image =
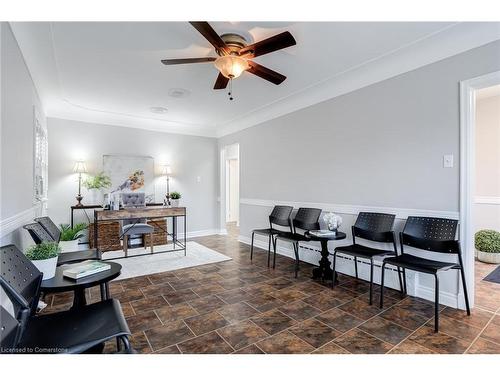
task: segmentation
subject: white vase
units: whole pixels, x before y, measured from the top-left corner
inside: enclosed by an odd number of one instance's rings
[[[179,207],[179,199],[171,199],[171,206],[174,207]]]
[[[90,189],[89,188],[87,197],[83,198],[85,199],[84,204],[91,205],[102,205],[104,200],[104,196],[102,191],[99,189]]]
[[[500,264],[500,253],[497,253],[485,252],[477,250],[477,257],[479,261],[486,263],[496,264]]]
[[[54,277],[57,264],[58,256],[55,257],[43,260],[32,260],[32,263],[37,267],[39,271],[43,273],[43,277],[42,280],[44,280],[49,279]]]
[[[74,251],[78,251],[79,249],[78,247],[79,239],[75,239],[77,240],[65,241],[60,241],[59,244],[62,253],[72,252]]]

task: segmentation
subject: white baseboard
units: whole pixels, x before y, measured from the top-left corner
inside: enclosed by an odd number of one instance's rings
[[[187,234],[187,238],[191,238],[207,236],[220,234],[220,231],[217,229],[209,229],[205,230],[193,231],[188,231]],[[178,234],[178,238],[183,238],[184,233],[179,232]]]
[[[465,301],[463,293],[455,294],[444,291],[440,291],[439,296],[439,303],[443,305],[449,306],[458,309],[465,310]],[[425,299],[429,301],[434,302],[435,296],[434,288],[426,287],[427,286],[418,285],[416,289],[416,296]]]

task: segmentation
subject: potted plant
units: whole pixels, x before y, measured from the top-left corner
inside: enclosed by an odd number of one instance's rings
[[[73,228],[68,224],[61,224],[60,227],[61,235],[59,244],[62,252],[69,252],[78,250],[78,245],[79,239],[84,235],[83,231],[88,227],[85,223],[78,223]]]
[[[103,173],[105,172],[101,172],[94,176],[89,176],[83,183],[84,187],[88,190],[89,194],[87,201],[88,204],[103,204],[104,196],[103,198],[103,193],[102,189],[111,187],[111,178]]]
[[[179,201],[181,197],[181,194],[178,192],[175,191],[170,193],[171,205],[173,207],[178,207],[179,205]]]
[[[477,259],[483,262],[488,263],[500,264],[500,232],[493,230],[479,230],[475,235],[475,247],[477,251]]]
[[[26,257],[31,260],[36,267],[43,273],[43,280],[49,279],[54,277],[57,264],[58,256],[60,249],[59,245],[55,242],[43,242],[39,244],[34,245],[27,249],[26,253]]]

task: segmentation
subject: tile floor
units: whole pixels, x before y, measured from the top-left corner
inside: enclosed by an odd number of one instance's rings
[[[369,353],[399,354],[404,353],[500,353],[500,285],[481,281],[495,266],[476,263],[476,307],[469,318],[465,312],[442,306],[440,333],[433,333],[433,303],[412,297],[401,298],[398,292],[388,289],[383,310],[368,304],[368,283],[343,275],[339,277],[340,285],[333,289],[310,279],[312,265],[302,264],[298,279],[293,279],[293,260],[278,255],[276,270],[266,268],[267,253],[257,249],[252,263],[249,258],[249,246],[238,242],[233,231],[227,236],[213,236],[197,238],[197,242],[234,258],[226,262],[124,280],[110,284],[112,296],[120,301],[132,334],[131,343],[139,353]],[[43,312],[48,313],[67,308],[71,305],[72,295],[67,293],[46,296],[49,307]],[[91,302],[99,299],[98,288],[87,291]],[[104,349],[107,353],[115,350],[115,342],[109,342]]]

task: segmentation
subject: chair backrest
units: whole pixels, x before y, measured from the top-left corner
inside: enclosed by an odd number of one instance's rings
[[[0,306],[0,348],[2,348],[3,353],[9,353],[8,349],[12,349],[16,347],[19,341],[20,337],[21,325],[19,321],[15,318],[2,306]]]
[[[39,244],[43,242],[54,242],[54,240],[51,235],[47,232],[41,224],[34,222],[36,223],[27,224],[22,227],[27,230],[32,238],[36,244]]]
[[[135,193],[121,193],[121,198],[122,204],[124,208],[132,208],[145,207],[146,205],[145,196],[145,192],[139,192]],[[133,220],[123,220],[120,224],[124,225],[139,223],[143,223],[147,221],[143,219],[135,219]]]
[[[393,228],[395,217],[395,215],[391,214],[367,212],[360,212],[354,225],[352,228],[353,236],[373,241],[382,242],[395,242]]]
[[[293,211],[293,207],[289,206],[285,206],[277,205],[278,206],[274,206],[273,210],[269,216],[269,220],[271,225],[273,224],[281,226],[286,226],[291,228],[291,219],[290,219],[292,211]]]
[[[46,232],[48,232],[54,241],[58,243],[60,240],[61,232],[54,222],[49,217],[45,216],[47,217],[43,217],[35,218],[34,221],[40,224]]]
[[[318,221],[322,211],[321,209],[313,208],[299,208],[296,215],[293,220],[294,232],[296,228],[297,229],[308,230],[317,230],[321,228]]]
[[[433,252],[458,254],[460,250],[459,243],[455,238],[458,224],[458,220],[442,218],[411,216],[407,218],[405,226],[400,235],[402,248],[403,250],[403,244],[409,246]]]
[[[42,281],[42,274],[30,260],[14,245],[0,246],[1,264],[1,272],[0,277],[2,282],[2,286],[10,297],[15,300],[14,307],[15,314],[18,314],[20,309],[28,307],[32,313],[35,313],[37,307],[40,294],[40,285]],[[23,306],[25,301],[28,306]]]

